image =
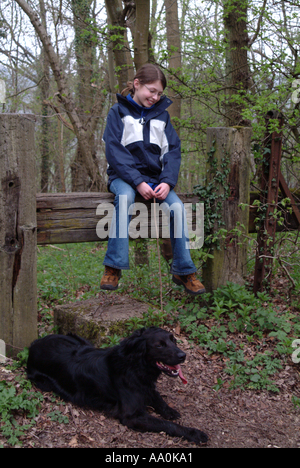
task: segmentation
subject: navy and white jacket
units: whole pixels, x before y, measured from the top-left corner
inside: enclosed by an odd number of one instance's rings
[[[141,182],[149,182],[157,184],[164,182],[174,188],[177,182],[181,160],[181,147],[179,138],[170,121],[170,117],[166,109],[171,105],[172,101],[166,97],[162,97],[156,104],[149,109],[137,105],[118,93],[117,97],[118,101],[108,112],[107,123],[103,137],[106,145],[106,156],[108,163],[108,186],[115,178],[121,178],[135,189]]]

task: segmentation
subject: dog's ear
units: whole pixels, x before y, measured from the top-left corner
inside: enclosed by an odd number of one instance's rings
[[[132,337],[139,337],[144,333],[146,329],[144,327],[142,328],[135,330],[131,336]]]
[[[142,329],[135,330],[135,331],[132,335],[127,338],[124,339],[121,344],[125,355],[127,355],[133,352],[134,353],[138,353],[142,354],[146,352],[146,341],[143,336],[144,332],[145,332],[145,328],[140,328]]]

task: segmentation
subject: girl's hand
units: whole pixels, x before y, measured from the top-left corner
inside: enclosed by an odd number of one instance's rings
[[[170,191],[170,186],[166,183],[161,183],[155,188],[154,193],[155,198],[159,199],[160,200],[164,200],[168,195]]]
[[[144,199],[148,200],[156,196],[152,189],[146,182],[142,182],[136,187],[137,191],[141,194]]]

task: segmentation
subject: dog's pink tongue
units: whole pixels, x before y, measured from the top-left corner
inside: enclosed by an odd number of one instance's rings
[[[185,378],[179,365],[178,365],[176,366],[175,366],[178,371],[178,374],[181,379],[183,383],[183,384],[187,384],[187,380]]]

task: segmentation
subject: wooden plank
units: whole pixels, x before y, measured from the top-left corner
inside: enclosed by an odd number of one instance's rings
[[[40,210],[37,214],[39,221],[39,226],[41,226],[43,222],[50,221],[69,219],[86,218],[95,218],[96,220],[96,209],[92,209],[88,208],[87,209],[79,208],[78,209],[56,210]]]
[[[86,242],[95,242],[100,241],[96,233],[96,228],[92,229],[76,229],[70,230],[62,229],[42,231],[42,232],[38,234],[38,245],[53,244],[77,243]],[[106,239],[102,239],[101,242],[108,240],[108,236]]]
[[[80,208],[96,208],[101,203],[113,203],[114,199],[114,195],[111,193],[96,193],[92,192],[88,193],[74,192],[69,193],[55,193],[51,194],[45,193],[38,193],[36,198],[37,204],[37,212],[48,209],[53,210],[75,209]]]
[[[107,215],[96,215],[97,206],[104,203],[113,203],[114,199],[114,195],[110,193],[70,193],[64,194],[60,193],[58,194],[37,194],[37,243],[40,245],[51,243],[55,244],[63,243],[86,242],[103,241],[108,239],[98,238],[96,231],[97,223],[105,217],[108,222],[111,218]],[[146,225],[149,227],[148,237],[151,237],[150,227],[151,225],[151,207],[152,201],[145,201],[141,196],[137,195],[136,202],[145,204],[148,210],[148,217],[139,213],[139,220],[143,226]],[[199,202],[198,197],[191,194],[177,194],[183,203],[195,203]],[[165,220],[159,224],[161,231],[167,224]]]
[[[63,217],[60,212],[57,218],[52,214],[52,218],[38,219],[38,230],[40,231],[50,229],[54,230],[65,229],[75,229],[73,230],[85,228],[90,229],[94,228],[100,219],[104,218],[104,216],[92,217],[88,216],[84,216],[76,217],[78,216],[68,217]]]
[[[66,209],[89,208],[97,207],[101,203],[113,203],[114,199],[114,194],[110,193],[86,192],[73,192],[69,193],[38,193],[36,197],[37,211],[47,209]],[[183,203],[195,203],[199,202],[199,198],[192,194],[181,193],[177,194]],[[150,206],[151,201],[146,201],[139,195],[136,196],[136,202],[142,202]]]

